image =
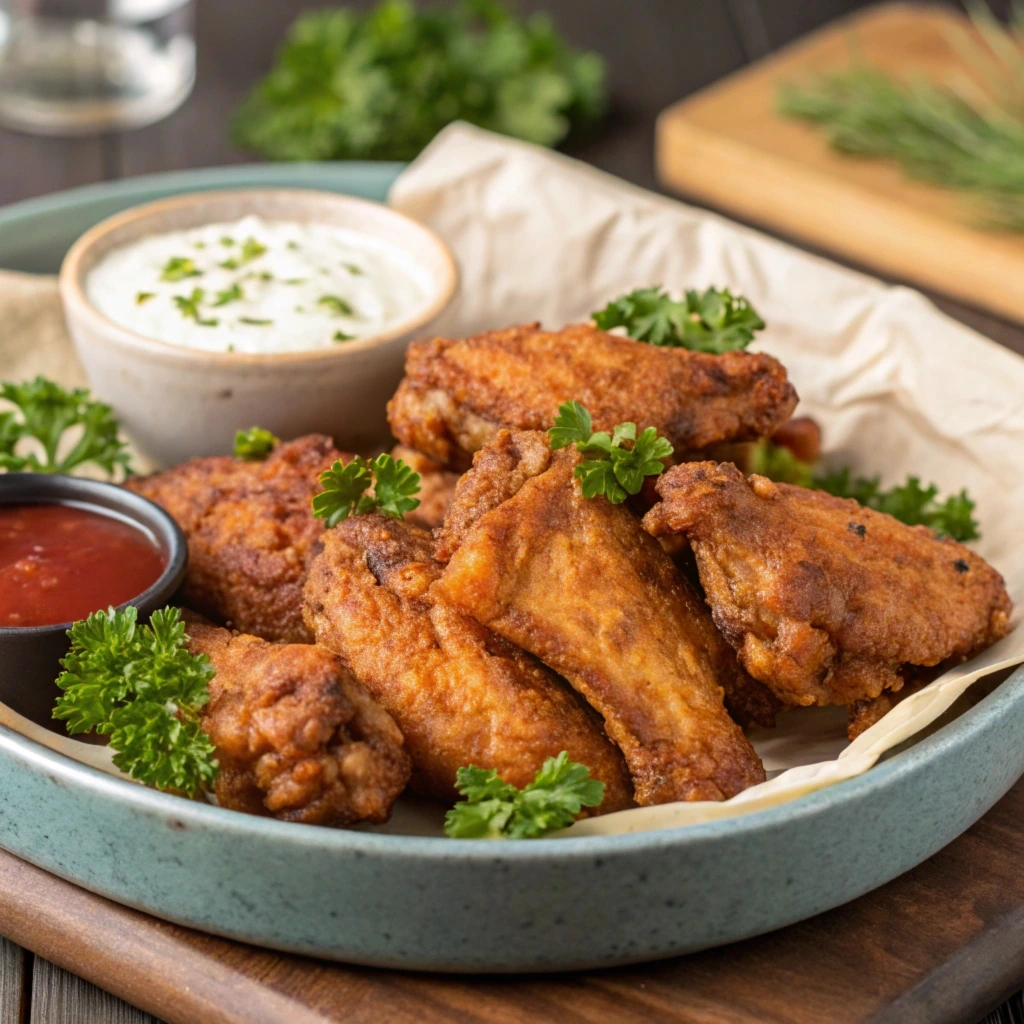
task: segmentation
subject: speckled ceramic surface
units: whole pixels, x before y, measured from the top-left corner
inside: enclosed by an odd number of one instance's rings
[[[153,792],[78,764],[0,727],[0,847],[107,896],[166,918],[254,943],[371,965],[468,972],[553,970],[603,966],[674,955],[768,931],[853,899],[922,861],[966,829],[1024,773],[1024,670],[1019,670],[983,700],[931,735],[857,778],[785,805],[731,820],[638,835],[517,842],[458,841],[329,830],[251,817]],[[197,187],[311,186],[382,198],[397,168],[334,165],[244,168],[166,176],[86,189],[0,211],[0,267],[53,272],[73,238],[92,223],[125,206]]]

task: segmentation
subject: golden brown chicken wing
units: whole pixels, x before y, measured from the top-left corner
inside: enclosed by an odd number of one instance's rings
[[[724,799],[765,778],[761,762],[723,706],[723,684],[742,675],[732,652],[718,635],[704,606],[658,543],[644,533],[638,518],[626,507],[613,505],[604,498],[584,499],[573,473],[581,457],[573,448],[551,453],[545,434],[500,431],[459,484],[437,552],[451,561],[431,590],[562,674],[604,718],[608,734],[620,746],[632,775],[638,804],[653,804],[676,800]]]
[[[307,643],[312,639],[302,620],[302,587],[324,525],[311,514],[310,501],[320,488],[316,478],[337,459],[352,458],[337,451],[327,436],[311,435],[277,446],[265,461],[249,461],[228,457],[199,458],[154,475],[127,481],[126,486],[162,506],[176,519],[188,538],[189,564],[181,596],[185,603],[211,618],[265,639]]]
[[[587,406],[597,430],[610,430],[621,421],[637,422],[639,430],[652,425],[681,452],[720,443],[770,435],[790,416],[798,400],[782,366],[769,355],[741,352],[715,355],[647,345],[579,323],[551,333],[534,324],[486,333],[462,340],[436,339],[408,347],[405,378],[387,408],[393,433],[403,443],[456,470],[468,469],[472,454],[489,442],[499,428],[546,429],[552,424],[560,404],[575,399]]]
[[[410,775],[410,762],[396,723],[343,668],[340,659],[322,648],[300,644],[276,644],[187,618],[190,652],[207,655],[217,673],[210,683],[211,700],[203,710],[202,727],[215,744],[220,767],[214,790],[221,806],[303,823],[344,826],[362,821],[385,822]]]
[[[738,653],[745,668],[787,704],[852,704],[901,687],[903,666],[931,666],[950,658],[966,657],[1006,634],[1011,605],[1001,576],[974,552],[923,527],[910,527],[850,500],[756,476],[746,480],[734,465],[704,462],[675,466],[657,482],[663,500],[646,515],[643,523],[652,534],[681,533],[689,538],[716,624]]]
[[[421,792],[451,801],[457,768],[467,765],[496,769],[503,779],[521,787],[531,781],[545,759],[565,750],[606,785],[602,813],[632,805],[632,788],[620,754],[605,734],[599,718],[562,682],[530,656],[428,592],[441,569],[433,560],[430,535],[410,524],[376,515],[363,515],[345,521],[325,534],[323,552],[313,563],[306,586],[307,620],[319,643],[335,651],[401,725],[414,766],[413,786]]]

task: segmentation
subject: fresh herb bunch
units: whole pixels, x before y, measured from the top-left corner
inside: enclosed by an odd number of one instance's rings
[[[205,655],[191,655],[179,609],[167,608],[153,612],[149,626],[138,626],[136,607],[96,612],[70,628],[71,649],[61,663],[65,670],[56,681],[62,693],[52,717],[65,720],[70,734],[92,731],[109,736],[116,766],[147,785],[194,795],[211,786],[219,770],[212,743],[200,726],[200,710],[209,700],[208,684],[216,672]]]
[[[292,25],[272,69],[237,110],[232,129],[236,143],[275,160],[411,159],[447,124],[458,119],[542,145],[555,146],[573,129],[594,123],[607,105],[603,62],[597,55],[570,50],[544,14],[521,19],[499,0],[464,0],[454,5],[419,9],[409,0],[385,0],[368,12],[339,8],[304,13]]]
[[[369,461],[358,455],[347,464],[337,461],[318,478],[325,489],[312,498],[313,515],[317,518],[325,519],[327,527],[331,528],[351,516],[377,511],[394,518],[402,518],[405,513],[416,508],[421,503],[415,496],[420,488],[420,477],[402,459],[396,460],[388,454],[382,454]],[[366,493],[372,482],[375,486],[372,494]]]
[[[580,479],[583,496],[587,498],[603,495],[615,505],[640,492],[645,477],[659,475],[665,467],[662,461],[673,453],[673,446],[652,427],[648,427],[637,437],[636,423],[623,423],[616,426],[610,436],[607,432],[594,432],[591,415],[581,403],[573,401],[560,405],[554,426],[548,430],[551,448],[556,450],[574,443],[579,451],[593,457],[576,467],[574,475]]]
[[[784,83],[778,94],[779,112],[820,126],[835,149],[855,156],[894,159],[909,177],[967,192],[976,199],[984,225],[1024,232],[1024,49],[1021,45],[1024,7],[1016,7],[1010,29],[1002,28],[985,4],[977,3],[969,6],[974,32],[966,29],[953,39],[964,61],[961,71],[944,82],[902,78],[866,64],[856,64],[841,73],[819,76],[805,84]]]
[[[978,539],[980,535],[977,522],[973,517],[975,503],[964,490],[942,501],[938,501],[939,489],[934,483],[924,488],[917,476],[908,476],[904,483],[885,490],[881,488],[880,477],[855,476],[848,467],[824,473],[816,472],[813,466],[800,460],[787,448],[763,439],[754,445],[747,466],[749,472],[765,476],[773,480],[821,490],[839,497],[852,498],[866,507],[888,514],[908,525],[922,525],[960,542]]]
[[[623,326],[630,338],[658,346],[681,347],[696,351],[715,353],[745,349],[753,339],[755,332],[764,328],[764,322],[745,298],[733,295],[729,290],[710,287],[703,291],[688,290],[682,300],[675,300],[658,286],[635,290],[612,301],[603,309],[592,314],[596,326],[604,331]]]
[[[569,760],[567,752],[563,750],[557,757],[546,759],[532,782],[521,790],[501,779],[495,770],[485,770],[471,766],[459,768],[455,785],[464,799],[446,813],[445,834],[453,838],[536,838],[550,831],[570,825],[583,808],[599,806],[604,796],[605,783],[591,778],[587,766]]]
[[[119,437],[119,425],[108,405],[93,400],[87,389],[67,390],[40,375],[33,380],[17,384],[10,382],[0,383],[0,398],[15,406],[16,410],[0,411],[0,470],[66,473],[86,464],[96,465],[112,477],[119,471],[131,472],[131,461],[124,442]],[[78,436],[65,439],[68,432],[77,429]],[[35,449],[41,446],[42,458]]]
[[[234,440],[233,453],[236,458],[257,461],[265,459],[280,441],[270,430],[253,425],[249,430],[237,430]]]

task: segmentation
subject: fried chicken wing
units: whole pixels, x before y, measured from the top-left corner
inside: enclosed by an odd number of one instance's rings
[[[392,458],[403,461],[420,476],[419,506],[404,516],[405,520],[425,529],[430,530],[440,526],[453,497],[459,474],[445,470],[443,466],[419,452],[402,445],[396,445],[391,452]]]
[[[780,363],[768,355],[735,351],[719,355],[650,346],[579,323],[551,333],[532,323],[459,340],[439,339],[410,345],[406,361],[406,376],[387,408],[392,431],[401,442],[456,470],[469,468],[472,454],[489,442],[500,428],[545,429],[552,424],[560,404],[577,399],[589,409],[596,430],[610,430],[624,420],[636,422],[640,430],[653,425],[679,452],[772,434],[793,412],[797,395]]]
[[[208,617],[270,640],[306,643],[312,639],[302,620],[302,587],[324,525],[311,515],[310,500],[319,489],[318,475],[336,460],[352,458],[337,451],[327,436],[311,435],[277,446],[264,461],[247,461],[227,456],[196,459],[155,475],[127,480],[126,486],[164,507],[179,524],[188,538],[189,560],[182,601]]]
[[[677,465],[660,478],[657,489],[663,500],[646,515],[644,525],[654,536],[678,532],[688,537],[717,627],[738,652],[743,666],[788,705],[854,704],[902,687],[904,666],[933,666],[947,659],[968,657],[1007,633],[1011,604],[1001,576],[975,553],[922,527],[909,527],[891,517],[819,491],[773,482],[759,475],[746,479],[734,465],[705,462]]]
[[[220,767],[214,790],[221,806],[297,822],[344,827],[362,821],[384,823],[410,775],[410,761],[396,723],[344,669],[339,658],[322,648],[301,644],[276,644],[209,625],[186,615],[190,653],[207,655],[217,673],[210,683],[211,699],[203,710],[202,727],[215,744]]]
[[[621,755],[606,735],[599,718],[572,690],[529,655],[460,612],[428,590],[442,571],[433,558],[431,535],[409,524],[379,515],[362,515],[343,522],[325,534],[323,551],[313,563],[306,586],[306,619],[318,642],[336,652],[399,723],[414,765],[413,785],[419,792],[452,801],[457,768],[467,765],[496,769],[503,779],[521,787],[531,781],[545,759],[565,750],[607,786],[601,812],[632,806],[632,788]]]
[[[680,800],[721,800],[765,778],[760,760],[724,707],[722,685],[742,675],[732,651],[719,637],[704,606],[658,543],[644,533],[635,514],[602,498],[584,499],[573,473],[581,458],[573,448],[551,453],[545,434],[502,431],[476,458],[474,467],[460,482],[436,550],[449,565],[430,590],[531,653],[568,680],[604,718],[606,729],[626,757],[640,805]]]

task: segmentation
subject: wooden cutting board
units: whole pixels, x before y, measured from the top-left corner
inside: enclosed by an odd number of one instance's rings
[[[876,6],[834,23],[662,112],[657,128],[656,157],[659,178],[666,187],[893,277],[944,293],[1024,323],[1024,235],[985,231],[976,226],[976,215],[964,194],[911,181],[891,162],[843,156],[830,149],[822,132],[802,122],[780,117],[774,108],[779,83],[804,81],[816,72],[845,70],[856,56],[885,69],[940,78],[963,66],[950,39],[951,31],[968,23],[958,12],[928,4],[893,3]]]
[[[434,976],[350,967],[270,952],[166,923],[91,894],[0,851],[0,933],[172,1024],[463,1024],[647,1024],[652,1021],[680,1024],[828,1024],[972,1024],[1024,984],[1024,785],[1022,781],[970,830],[918,868],[852,903],[770,935],[684,958],[609,971],[532,977],[472,977]],[[445,942],[444,921],[438,921],[437,942]]]

